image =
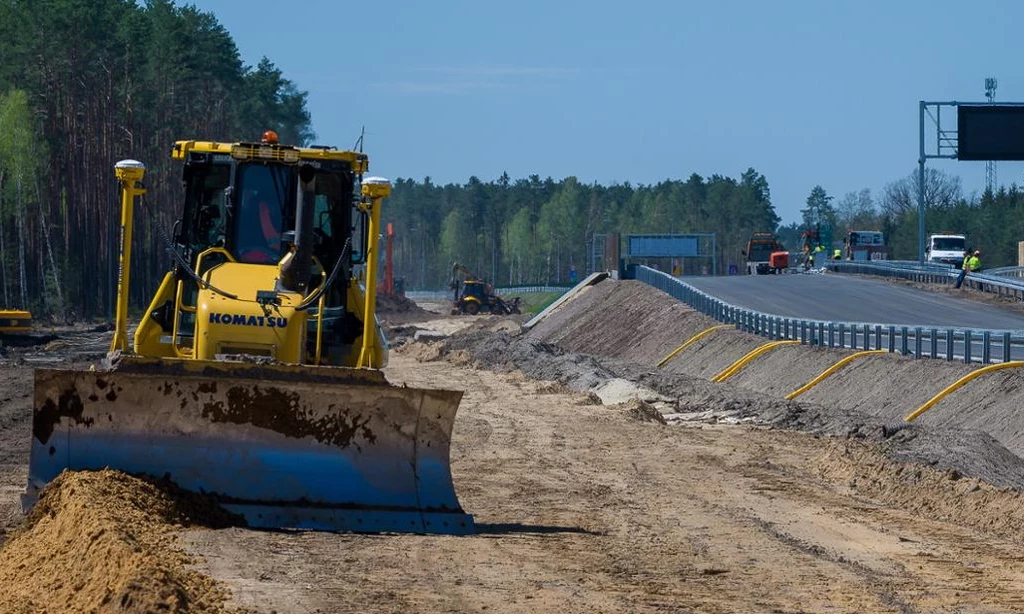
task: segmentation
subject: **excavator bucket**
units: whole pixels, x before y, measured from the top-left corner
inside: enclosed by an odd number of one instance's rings
[[[26,510],[36,503],[41,488],[65,470],[95,470],[108,467],[137,475],[169,479],[184,489],[214,496],[223,507],[242,515],[251,527],[372,532],[466,534],[474,532],[473,517],[463,512],[455,495],[449,464],[450,435],[462,392],[393,386],[376,370],[236,362],[123,358],[115,367],[94,371],[38,369],[35,374],[33,432],[28,485],[22,502]]]

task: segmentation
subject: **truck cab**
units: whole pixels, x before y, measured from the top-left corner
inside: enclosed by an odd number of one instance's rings
[[[773,260],[773,254],[785,252],[785,248],[778,240],[777,236],[770,232],[754,232],[743,253],[746,259],[747,274],[758,275],[780,273],[788,266],[788,258],[782,260],[777,255]]]
[[[888,259],[888,250],[883,232],[871,230],[850,230],[844,242],[846,247],[846,256],[848,260],[863,262]]]
[[[925,257],[928,262],[948,264],[958,267],[962,264],[966,247],[966,237],[962,234],[945,233],[929,235],[925,251]]]

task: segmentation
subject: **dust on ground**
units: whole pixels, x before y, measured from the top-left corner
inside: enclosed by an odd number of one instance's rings
[[[907,369],[906,386],[935,385],[952,373],[900,358],[862,371],[825,399],[783,401],[783,390],[826,367],[833,355],[796,347],[770,355],[777,375],[755,363],[722,385],[705,378],[761,341],[733,331],[712,334],[659,370],[654,364],[694,333],[716,324],[640,283],[600,283],[524,335],[516,319],[489,316],[447,318],[417,325],[393,354],[387,376],[399,385],[466,390],[452,440],[452,473],[462,506],[477,519],[475,536],[350,535],[241,529],[179,529],[164,517],[158,501],[139,500],[147,518],[156,519],[155,541],[136,541],[143,554],[175,557],[174,543],[184,543],[198,570],[231,592],[225,607],[270,613],[451,611],[522,612],[821,612],[1003,612],[1024,609],[1023,508],[1019,488],[1024,482],[1020,460],[998,440],[1014,423],[985,432],[960,429],[955,415],[942,427],[924,422],[884,440],[880,427],[896,409],[848,408],[869,394],[882,373]],[[24,485],[30,420],[28,368],[12,365],[13,383],[0,382],[0,417],[17,436],[0,431],[1,511]],[[43,573],[89,546],[79,541],[76,551],[41,565]],[[20,534],[0,550],[0,562],[20,540]],[[413,341],[422,330],[440,337]],[[161,583],[145,594],[158,594],[169,584]]]
[[[801,346],[781,347],[753,361],[722,385],[706,379],[767,340],[731,329],[710,332],[660,369],[654,365],[694,334],[718,324],[652,287],[635,281],[605,282],[596,286],[520,338],[493,340],[454,337],[445,344],[478,357],[482,365],[502,364],[517,369],[525,354],[525,371],[537,377],[545,373],[582,391],[603,377],[621,377],[650,388],[663,396],[688,418],[743,420],[824,434],[879,438],[884,425],[893,425],[970,370],[971,366],[936,360],[919,360],[893,355],[876,355],[858,359],[792,402],[781,398],[814,378],[850,351]],[[896,457],[932,463],[1002,485],[1024,486],[1021,457],[1024,453],[1024,416],[1017,410],[1024,402],[1024,380],[1019,370],[1005,370],[980,378],[934,406],[913,424],[916,434]]]
[[[0,550],[0,608],[4,613],[77,612],[227,612],[223,605],[228,593],[213,580],[188,567],[193,561],[175,545],[174,529],[201,521],[214,526],[227,526],[231,520],[226,513],[194,496],[109,470],[97,472],[65,472],[47,487],[27,520],[10,537]]]
[[[393,381],[411,386],[449,386],[466,390],[453,437],[452,471],[462,506],[477,519],[478,533],[468,537],[259,532],[237,529],[185,532],[191,550],[206,561],[200,568],[231,587],[233,604],[279,614],[343,612],[896,612],[1000,612],[1024,607],[1024,561],[1020,558],[1021,494],[928,465],[896,463],[868,442],[741,425],[683,423],[672,427],[637,418],[637,404],[598,405],[590,395],[568,390],[565,385],[532,380],[517,370],[500,373],[472,368],[466,350],[448,352],[449,359],[422,363],[399,351],[387,371]]]

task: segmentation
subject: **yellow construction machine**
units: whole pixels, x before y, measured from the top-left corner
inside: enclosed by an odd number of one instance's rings
[[[32,326],[32,317],[30,311],[20,310],[6,310],[0,310],[0,335],[7,333],[20,333],[31,332]]]
[[[450,287],[454,292],[451,315],[465,314],[476,315],[482,312],[499,315],[520,314],[520,297],[515,297],[507,302],[494,292],[493,287],[482,279],[477,277],[466,267],[455,261],[452,268],[452,279]]]
[[[41,488],[64,470],[113,469],[170,480],[185,489],[208,494],[256,527],[328,530],[465,534],[473,531],[473,518],[462,510],[454,492],[449,463],[450,436],[461,392],[390,385],[380,370],[386,364],[387,344],[374,313],[380,206],[391,190],[386,179],[362,176],[368,169],[368,157],[360,152],[282,145],[269,130],[260,142],[176,141],[170,155],[182,164],[184,200],[173,237],[156,228],[174,262],[143,314],[129,349],[128,306],[133,220],[137,200],[145,212],[144,164],[128,159],[115,165],[122,196],[119,275],[115,331],[108,360],[92,371],[37,369],[29,482],[22,502],[27,510],[36,502]]]

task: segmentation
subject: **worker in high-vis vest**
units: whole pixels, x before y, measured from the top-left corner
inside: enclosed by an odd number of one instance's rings
[[[980,251],[975,250],[972,255],[968,261],[968,273],[978,272],[981,268]]]
[[[965,251],[961,267],[955,286],[958,290],[960,288],[968,272],[971,258],[973,257],[971,248]]]

